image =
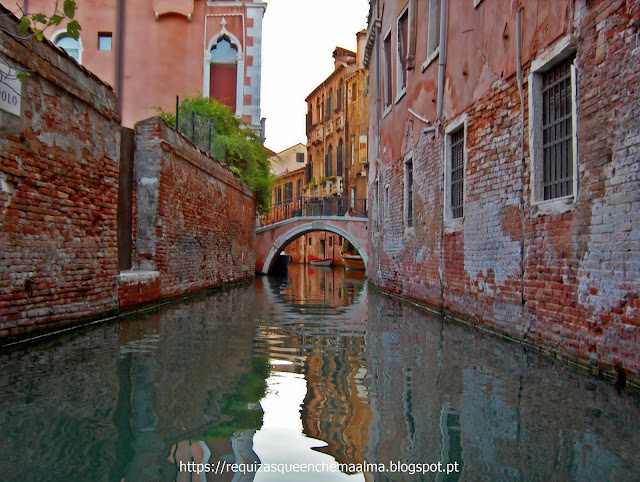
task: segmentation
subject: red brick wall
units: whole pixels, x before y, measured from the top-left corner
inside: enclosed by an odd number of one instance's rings
[[[120,131],[115,95],[112,90],[53,46],[44,42],[17,41],[3,34],[2,56],[14,65],[33,72],[22,85],[21,116],[15,116],[0,110],[0,337],[18,335],[68,323],[117,309],[116,279],[118,275],[116,229]],[[3,29],[14,29],[11,18],[2,15],[0,21]]]
[[[255,266],[255,200],[247,185],[241,182],[229,169],[205,154],[157,117],[136,124],[135,178],[137,182],[134,203],[134,269],[160,271],[161,297],[170,297],[230,282],[254,277]]]
[[[575,26],[577,81],[578,192],[575,204],[564,213],[542,214],[531,202],[531,158],[529,146],[528,76],[531,62],[525,63],[523,107],[514,75],[496,78],[471,104],[461,106],[445,92],[445,107],[466,115],[465,215],[459,227],[443,220],[443,176],[444,128],[451,125],[451,117],[433,131],[406,110],[403,124],[382,119],[380,159],[370,185],[370,204],[380,217],[372,222],[372,256],[368,274],[375,285],[545,348],[588,365],[599,365],[607,369],[618,363],[637,377],[640,367],[640,168],[639,73],[637,60],[640,49],[640,4],[635,1],[574,2],[568,22]],[[413,158],[415,178],[415,229],[405,230],[403,161],[409,156]],[[550,43],[525,46],[535,60],[555,39],[549,39]],[[431,103],[427,97],[423,107],[416,100],[411,107],[417,112],[428,112]],[[384,186],[389,185],[389,217],[384,218]],[[407,98],[419,99],[418,90],[413,91],[410,83]],[[448,69],[447,78],[465,75]],[[399,103],[389,118],[402,111]],[[521,142],[524,128],[524,164]],[[449,50],[450,57],[458,55],[456,50]]]

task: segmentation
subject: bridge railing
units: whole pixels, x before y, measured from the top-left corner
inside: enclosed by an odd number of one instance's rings
[[[353,217],[367,217],[367,199],[358,199],[346,197],[333,196],[327,197],[315,197],[299,196],[271,205],[271,211],[267,214],[259,216],[259,226],[267,226],[278,222],[297,217],[320,216],[345,216],[351,207]]]

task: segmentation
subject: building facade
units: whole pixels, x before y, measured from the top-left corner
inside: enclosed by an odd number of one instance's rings
[[[306,178],[306,195],[315,197],[342,196],[354,199],[366,199],[368,166],[366,149],[367,143],[368,104],[366,100],[366,91],[367,71],[363,66],[366,32],[362,31],[357,34],[357,53],[338,47],[333,52],[335,70],[306,98],[307,106],[306,129],[307,135],[308,167]]]
[[[369,97],[369,196],[371,247],[368,275],[381,288],[559,354],[582,364],[610,370],[617,365],[636,376],[640,368],[640,242],[637,234],[640,223],[640,179],[638,175],[640,140],[638,69],[640,5],[637,1],[575,0],[530,3],[513,0],[371,0],[364,64],[371,75]]]
[[[263,132],[260,104],[262,45],[262,21],[267,3],[251,0],[243,1],[195,0],[132,2],[122,0],[88,1],[79,2],[76,18],[82,26],[79,41],[65,35],[64,24],[58,29],[46,29],[46,34],[56,45],[65,50],[77,61],[114,87],[119,99],[123,125],[131,127],[138,121],[157,114],[157,106],[169,111],[175,110],[176,96],[194,95],[197,91],[216,99],[228,106],[236,115]],[[28,12],[49,12],[52,3],[48,0],[29,0]]]

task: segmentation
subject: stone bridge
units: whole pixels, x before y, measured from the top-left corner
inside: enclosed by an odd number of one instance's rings
[[[287,245],[300,236],[315,231],[328,231],[341,236],[346,239],[358,250],[366,267],[368,263],[369,244],[368,235],[368,219],[364,217],[320,216],[309,216],[288,219],[265,227],[261,227],[256,230],[256,273],[267,274],[274,265],[279,254]]]

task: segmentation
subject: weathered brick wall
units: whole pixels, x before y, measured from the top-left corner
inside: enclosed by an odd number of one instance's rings
[[[0,40],[0,55],[8,64],[32,72],[21,86],[20,116],[0,111],[0,337],[19,335],[73,322],[117,309],[116,279],[118,274],[116,228],[120,130],[115,96],[110,87],[99,80],[49,43],[15,39],[3,33]],[[0,28],[15,32],[15,21],[3,14],[0,18]]]
[[[458,228],[443,220],[443,173],[444,125],[432,130],[409,115],[404,126],[401,155],[382,152],[377,168],[378,194],[371,183],[370,202],[380,210],[379,230],[372,229],[372,255],[369,270],[370,279],[383,288],[551,350],[585,364],[598,365],[608,370],[618,363],[637,377],[640,367],[640,123],[638,116],[640,105],[638,58],[640,54],[640,5],[637,1],[576,1],[573,21],[577,72],[578,195],[572,208],[558,214],[543,214],[531,203],[528,87],[529,61],[524,68],[524,107],[514,75],[496,80],[464,110],[467,118],[464,221]],[[404,202],[403,160],[412,155],[415,175],[415,228],[411,231],[403,224]],[[385,218],[385,188],[389,186],[389,217]],[[386,146],[392,133],[382,131],[381,145]]]
[[[247,185],[239,180],[229,169],[205,154],[157,117],[136,124],[134,227],[133,270],[156,270],[160,273],[161,297],[170,297],[230,282],[254,277],[255,266],[255,200]]]

